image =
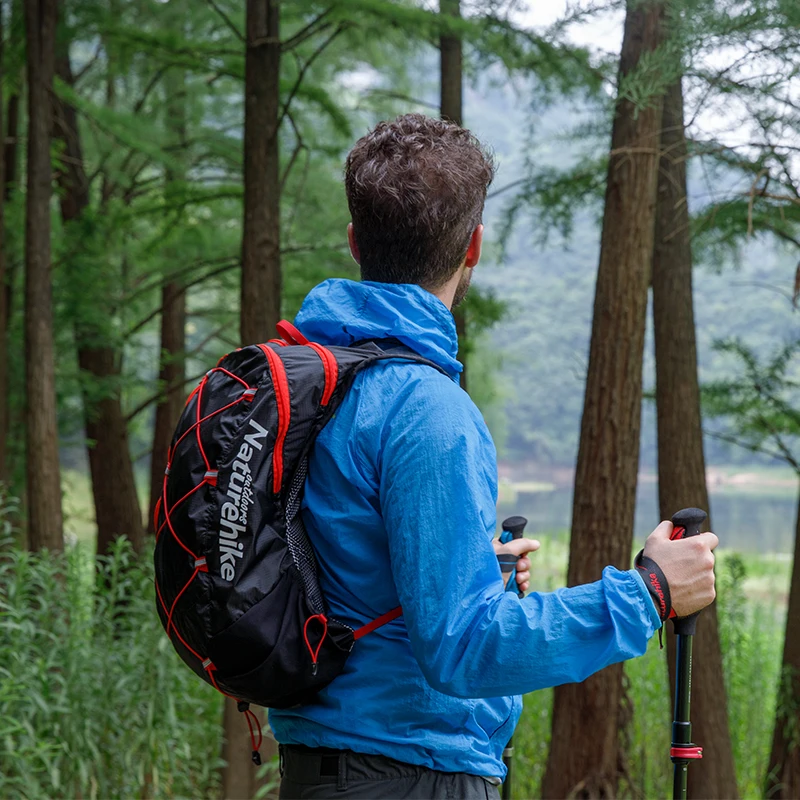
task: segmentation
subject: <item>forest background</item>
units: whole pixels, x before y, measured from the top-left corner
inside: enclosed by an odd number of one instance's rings
[[[499,447],[501,480],[500,513],[524,513],[546,542],[534,588],[548,590],[598,568],[574,555],[585,533],[572,508],[597,481],[577,467],[583,408],[597,408],[587,384],[595,288],[609,208],[607,172],[624,148],[608,149],[615,109],[635,128],[657,113],[659,130],[673,130],[659,116],[677,82],[686,121],[685,198],[675,203],[692,214],[677,227],[692,244],[699,380],[704,388],[706,478],[715,522],[726,547],[707,669],[725,672],[711,696],[728,716],[698,723],[722,772],[694,785],[693,797],[791,796],[800,780],[796,654],[783,647],[789,606],[797,492],[797,397],[798,123],[796,11],[780,0],[700,0],[588,3],[539,10],[511,0],[421,2],[276,0],[246,3],[126,0],[6,0],[2,9],[3,238],[0,256],[0,470],[4,476],[6,534],[0,566],[0,790],[16,796],[249,796],[271,792],[275,776],[266,766],[255,779],[242,719],[179,664],[156,620],[149,561],[152,518],[172,427],[189,389],[220,356],[241,343],[270,338],[275,319],[293,316],[309,289],[326,277],[358,277],[343,235],[348,218],[341,177],[344,154],[375,121],[412,110],[461,120],[495,151],[499,170],[485,207],[488,243],[467,307],[457,316],[469,390],[483,412]],[[663,654],[655,650],[614,677],[613,710],[599,708],[615,744],[581,775],[565,769],[564,732],[552,720],[570,720],[583,700],[542,691],[528,698],[519,734],[519,796],[603,795],[610,787],[632,796],[659,796],[668,785],[669,682]],[[668,511],[656,490],[665,438],[656,428],[656,332],[649,320],[643,338],[644,403],[622,418],[635,440],[633,472],[618,475],[631,516],[618,550],[601,564],[628,560],[631,549]],[[649,223],[624,207],[613,214],[623,229]],[[625,20],[629,44],[639,41],[632,63],[619,62]],[[666,19],[660,39],[648,40],[653,13]],[[625,310],[640,307],[624,293],[624,273],[616,278]],[[643,722],[650,714],[663,722],[663,738]]]

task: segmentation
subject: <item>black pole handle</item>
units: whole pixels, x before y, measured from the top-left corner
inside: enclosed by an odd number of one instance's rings
[[[707,513],[700,508],[686,508],[677,512],[671,519],[674,527],[671,539],[676,540],[688,538],[699,534],[702,525],[707,518]],[[695,635],[699,611],[689,616],[673,619],[673,624],[676,635]]]
[[[510,532],[512,540],[523,538],[523,533],[528,521],[524,516],[512,516],[502,521],[502,530]],[[524,598],[524,592],[518,589],[518,597]],[[516,570],[515,570],[511,580],[515,580]]]

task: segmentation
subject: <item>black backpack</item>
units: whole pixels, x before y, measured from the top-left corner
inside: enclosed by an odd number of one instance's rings
[[[196,674],[236,701],[251,723],[250,703],[279,709],[305,703],[340,673],[356,640],[402,614],[399,606],[357,630],[331,617],[318,582],[315,557],[300,514],[310,448],[361,370],[390,357],[415,361],[441,368],[392,340],[364,342],[351,347],[324,347],[305,339],[289,322],[277,325],[283,339],[242,348],[222,358],[189,395],[170,447],[161,499],[155,510],[155,579],[158,614],[177,652]],[[253,736],[253,759],[260,762]]]

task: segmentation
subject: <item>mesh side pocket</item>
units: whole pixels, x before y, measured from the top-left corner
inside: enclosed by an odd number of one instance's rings
[[[286,505],[286,535],[288,547],[292,558],[301,575],[310,608],[316,613],[324,613],[325,606],[317,575],[316,559],[304,525],[300,511],[302,494],[307,472],[307,457],[301,461],[291,482]]]

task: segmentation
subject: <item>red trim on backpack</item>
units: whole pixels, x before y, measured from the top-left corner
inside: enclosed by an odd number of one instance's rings
[[[399,606],[382,615],[354,631],[354,639],[357,640],[379,628],[402,615],[402,607]]]
[[[276,345],[283,346],[288,346],[288,342],[287,342],[282,339],[269,339],[267,343],[278,344]]]
[[[283,475],[283,462],[285,438],[288,431],[291,414],[291,407],[288,382],[284,365],[279,356],[267,345],[259,344],[267,359],[274,388],[278,409],[278,431],[273,452],[273,492],[277,494],[281,490]]]
[[[159,512],[161,507],[162,499],[160,494],[155,505],[153,520],[153,529],[156,533],[156,539],[158,536],[159,531],[158,522]]]
[[[215,666],[210,659],[202,660],[202,667],[206,672],[213,687],[219,692],[237,702],[238,710],[243,713],[248,725],[252,748],[252,760],[257,766],[261,764],[260,749],[263,739],[262,729],[259,720],[249,707],[249,703],[246,703],[240,699],[226,692],[219,687],[214,677]],[[255,733],[256,729],[258,733],[258,740],[256,743]]]
[[[316,614],[309,617],[304,624],[303,633],[303,637],[307,648],[311,656],[312,662],[312,675],[316,675],[318,656],[328,632],[328,622],[327,617],[323,614]],[[308,637],[308,630],[309,624],[314,620],[319,620],[323,628],[322,633],[316,648],[313,649]]]
[[[324,367],[325,377],[325,384],[321,404],[324,406],[328,404],[335,389],[338,379],[338,363],[335,357],[328,349],[316,343],[310,342],[306,345],[313,349],[319,355]]]
[[[288,343],[292,345],[305,345],[309,343],[309,340],[304,336],[299,331],[294,325],[286,320],[283,320],[276,324],[276,329],[280,336]]]

